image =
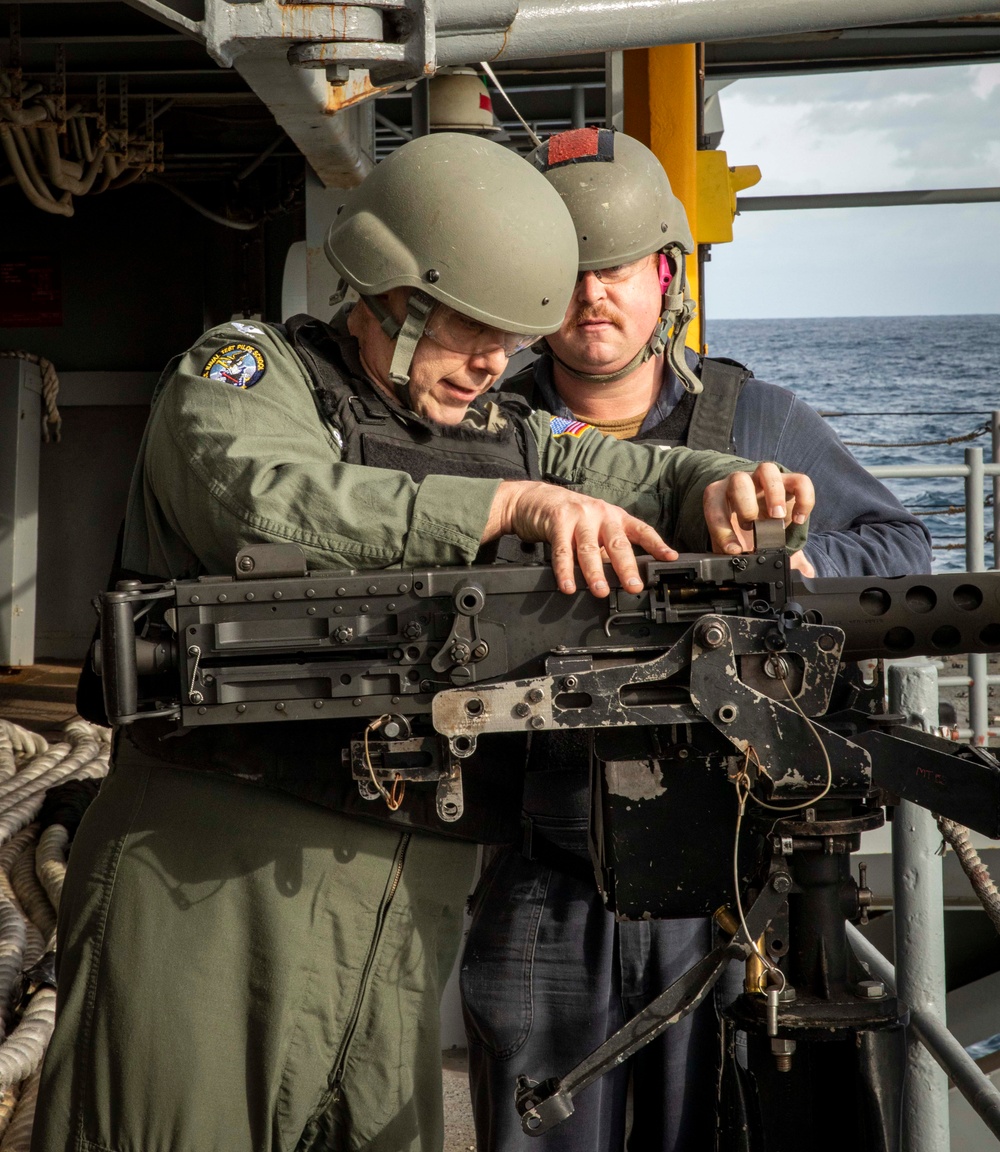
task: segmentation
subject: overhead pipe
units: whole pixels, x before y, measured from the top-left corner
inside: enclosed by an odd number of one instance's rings
[[[1000,187],[978,187],[974,188],[907,190],[876,192],[812,194],[737,197],[737,212],[898,206],[936,204],[1000,202]]]
[[[4,106],[0,106],[0,114],[16,125],[23,126],[36,123],[46,118],[46,110],[40,105],[34,105],[28,108],[17,109]]]
[[[130,168],[126,167],[122,173],[108,186],[112,190],[118,190],[131,184],[134,183],[147,173],[143,167],[136,167]]]
[[[94,159],[95,152],[86,123],[85,117],[78,116],[70,119],[69,124],[69,129],[73,135],[77,155],[87,164]]]
[[[996,12],[996,0],[853,0],[770,0],[765,5],[758,0],[594,0],[523,0],[509,24],[485,31],[473,30],[487,22],[481,0],[438,0],[436,23],[436,62],[438,66],[464,64],[479,60],[512,60],[651,47],[659,45],[754,38],[905,22],[992,14]]]
[[[5,118],[18,125],[22,126],[33,123],[45,118],[46,112],[44,107],[37,105],[27,108],[23,108],[24,101],[32,98],[42,91],[42,86],[38,84],[31,85],[22,92],[16,101],[23,106],[16,108],[10,106],[15,100],[10,82],[7,76],[0,72],[0,118]]]
[[[104,193],[118,177],[120,173],[116,156],[109,151],[104,155],[103,172],[100,183],[93,190],[95,195]]]
[[[8,124],[0,122],[0,141],[16,180],[27,198],[34,206],[52,214],[70,216],[74,214],[73,204],[63,199],[57,200],[41,195],[33,185],[22,162],[18,148],[12,135],[14,129]]]
[[[233,220],[226,217],[209,209],[195,200],[171,183],[153,176],[147,179],[147,183],[164,188],[201,215],[215,223],[237,231],[251,231],[259,227],[263,220],[248,222]]]
[[[61,157],[58,145],[58,127],[52,123],[45,123],[38,128],[50,180],[57,188],[75,195],[83,195],[88,193],[103,165],[104,157],[108,147],[106,142],[99,144],[93,158],[84,173],[81,165],[68,161]],[[71,173],[70,165],[80,170],[79,175],[75,176]]]
[[[38,194],[47,199],[55,200],[56,198],[43,180],[37,166],[28,135],[29,128],[14,126],[10,131],[19,153],[23,167],[32,185]]]

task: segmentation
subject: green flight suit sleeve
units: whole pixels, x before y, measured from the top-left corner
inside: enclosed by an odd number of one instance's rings
[[[302,548],[311,568],[471,564],[477,553],[499,481],[433,476],[418,484],[406,473],[343,463],[338,434],[319,413],[309,377],[291,346],[275,332],[262,326],[225,324],[215,328],[169,367],[155,399],[145,442],[142,490],[148,538],[148,571],[174,576],[202,571],[229,573],[238,550],[252,542],[294,542]],[[263,372],[254,380],[257,357]]]
[[[537,440],[542,474],[559,479],[587,495],[616,504],[657,528],[669,543],[684,551],[709,551],[710,541],[702,510],[702,495],[707,485],[738,471],[753,471],[755,463],[731,455],[618,440],[578,421],[568,422],[544,412],[534,412],[528,423]],[[791,525],[786,534],[787,546],[794,550],[802,547],[806,537],[806,526]]]

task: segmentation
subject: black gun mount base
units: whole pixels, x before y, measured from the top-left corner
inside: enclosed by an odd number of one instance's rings
[[[777,964],[780,978],[751,961],[744,993],[724,1013],[724,1058],[721,1099],[722,1152],[796,1152],[803,1147],[847,1147],[863,1152],[897,1152],[900,1146],[903,1081],[906,1063],[907,1010],[857,960],[846,939],[846,921],[865,921],[872,894],[851,875],[850,856],[859,846],[861,832],[881,824],[881,810],[844,816],[842,803],[822,801],[803,818],[780,820],[771,836],[772,850],[786,861],[793,881],[785,906],[766,931],[761,945],[770,962]],[[830,1110],[829,1106],[830,1084],[837,1084],[843,1106]],[[768,989],[763,996],[754,985]]]
[[[882,810],[850,812],[850,804],[823,800],[799,816],[778,820],[768,838],[772,851],[742,924],[729,908],[716,915],[717,922],[733,934],[568,1074],[539,1083],[520,1076],[516,1100],[524,1132],[539,1136],[573,1115],[573,1097],[697,1007],[735,959],[746,962],[745,990],[723,1014],[724,1058],[720,1089],[720,1152],[796,1152],[809,1145],[849,1147],[860,1152],[895,1152],[899,1150],[907,1011],[856,959],[846,938],[846,920],[865,920],[872,894],[851,876],[850,856],[859,846],[861,832],[882,824]],[[829,1089],[834,1081],[851,1096],[830,1116]]]

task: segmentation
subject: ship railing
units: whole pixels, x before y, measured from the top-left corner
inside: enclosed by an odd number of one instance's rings
[[[892,826],[892,898],[896,968],[857,928],[847,925],[853,948],[875,977],[896,992],[911,1011],[906,1095],[902,1139],[903,1152],[950,1152],[948,1085],[950,1080],[995,1137],[1000,1141],[1000,1091],[945,1024],[946,983],[944,947],[944,898],[940,832],[932,814],[905,801],[898,807]],[[942,674],[931,660],[899,661],[888,666],[889,707],[921,718],[923,727],[984,746],[1000,734],[990,728],[989,687],[1000,683],[1000,676],[990,674],[986,654],[967,654],[968,675]],[[991,459],[987,461],[982,446],[966,446],[962,464],[873,465],[867,470],[880,480],[957,478],[964,481],[964,508],[949,508],[947,512],[964,516],[964,541],[937,547],[965,547],[967,571],[987,571],[986,542],[992,541],[992,568],[1000,570],[1000,410],[990,414]],[[939,729],[939,688],[969,689],[969,726]],[[992,492],[992,533],[986,536],[987,481]]]
[[[967,571],[986,571],[986,479],[992,479],[992,569],[1000,569],[1000,410],[990,413],[990,430],[992,442],[991,460],[986,462],[983,447],[965,447],[963,464],[874,465],[867,468],[878,479],[923,479],[964,478],[965,498],[964,508],[966,567]],[[1000,730],[990,728],[989,703],[989,685],[1000,685],[1000,675],[989,674],[987,654],[977,653],[967,655],[968,675],[938,675],[939,688],[967,687],[969,691],[969,726],[951,729],[953,737],[981,745],[988,745],[990,737],[1000,738]]]
[[[949,1079],[994,1136],[1000,1141],[1000,1090],[947,1027],[942,834],[932,812],[903,800],[895,809],[891,827],[893,934],[896,968],[855,926],[847,924],[850,941],[857,956],[890,993],[894,990],[911,1011],[901,1146],[903,1152],[950,1152],[952,1145],[950,1129]],[[889,708],[910,715],[915,726],[938,732],[938,667],[928,658],[891,662],[886,670]]]

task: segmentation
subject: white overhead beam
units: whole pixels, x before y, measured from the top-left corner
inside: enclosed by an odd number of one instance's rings
[[[972,0],[523,0],[511,24],[500,32],[484,33],[466,31],[449,35],[451,15],[460,13],[467,29],[469,0],[439,0],[437,58],[439,66],[482,60],[503,60],[649,47],[666,44],[754,38],[996,13],[998,3]]]

